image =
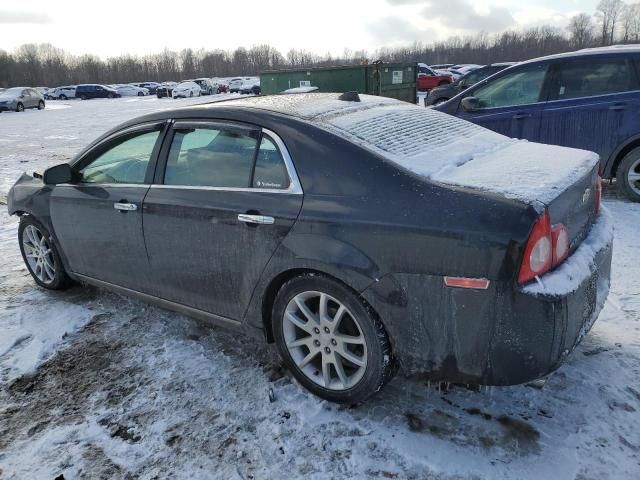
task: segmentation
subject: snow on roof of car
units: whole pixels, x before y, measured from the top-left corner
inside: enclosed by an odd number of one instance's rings
[[[528,203],[535,201],[547,203],[595,167],[599,159],[595,153],[569,148],[539,144],[510,138],[456,117],[431,109],[384,97],[360,95],[360,102],[340,100],[338,93],[312,93],[310,94],[276,95],[234,100],[233,104],[270,110],[304,119],[317,126],[331,131],[380,155],[414,173],[438,182],[469,187],[493,192]]]

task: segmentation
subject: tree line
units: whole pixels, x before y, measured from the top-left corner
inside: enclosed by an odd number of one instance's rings
[[[628,4],[621,0],[601,0],[594,14],[581,13],[572,17],[565,29],[551,26],[543,26],[520,30],[512,30],[492,35],[482,32],[472,36],[455,36],[444,41],[427,44],[419,41],[405,47],[379,49],[372,52],[345,50],[341,55],[319,54],[301,49],[291,49],[284,55],[269,45],[257,45],[250,48],[239,47],[232,51],[183,49],[179,52],[165,50],[160,53],[142,56],[125,55],[103,59],[94,55],[73,55],[49,44],[25,44],[11,52],[0,49],[0,87],[17,86],[53,86],[84,83],[121,83],[149,81],[163,81],[202,77],[223,77],[256,75],[264,71],[290,68],[357,64],[375,60],[387,62],[424,62],[430,64],[453,63],[473,63],[484,64],[503,61],[518,61],[583,48],[623,43],[634,43],[640,40],[640,3]]]

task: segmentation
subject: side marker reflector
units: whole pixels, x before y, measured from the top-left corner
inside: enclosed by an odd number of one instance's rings
[[[489,286],[490,282],[488,279],[478,278],[457,277],[453,277],[445,276],[444,281],[445,285],[449,287],[486,290]]]

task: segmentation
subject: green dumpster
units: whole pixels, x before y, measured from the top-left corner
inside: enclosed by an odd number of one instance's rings
[[[338,92],[355,91],[359,93],[389,97],[409,102],[415,103],[416,95],[417,63],[401,63],[387,64],[381,64],[356,65],[333,67],[324,67],[268,71],[260,74],[261,89],[263,94],[273,94],[297,87],[318,87],[319,91],[326,92]]]

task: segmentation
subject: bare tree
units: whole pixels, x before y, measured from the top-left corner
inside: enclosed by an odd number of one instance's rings
[[[623,42],[627,43],[630,42],[638,42],[640,35],[640,3],[636,3],[634,4],[626,5],[623,12],[622,17]]]
[[[622,0],[600,0],[600,1],[596,8],[596,13],[595,15],[600,24],[601,30],[601,45],[610,45],[614,43],[616,28],[619,21],[625,5]]]
[[[571,41],[574,47],[578,49],[581,49],[591,45],[593,41],[594,29],[594,25],[590,16],[585,13],[581,13],[572,17],[567,28],[569,32]]]

